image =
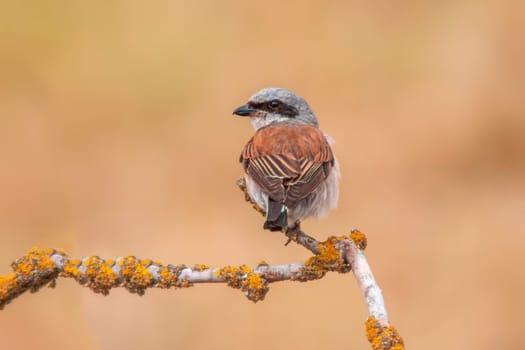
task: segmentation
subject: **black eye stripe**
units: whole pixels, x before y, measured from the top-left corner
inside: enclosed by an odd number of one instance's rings
[[[268,101],[259,103],[249,102],[249,106],[255,109],[271,113],[276,113],[287,116],[291,117],[295,117],[299,114],[296,108],[276,99]]]

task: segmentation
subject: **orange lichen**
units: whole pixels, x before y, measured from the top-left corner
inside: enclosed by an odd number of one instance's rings
[[[81,263],[81,261],[77,259],[72,259],[67,262],[64,266],[63,276],[66,277],[72,277],[76,279],[78,279],[82,276],[78,268]]]
[[[242,265],[239,267],[240,271],[241,271],[246,274],[253,273],[253,270],[249,267],[245,265]]]
[[[176,287],[181,288],[187,288],[193,286],[193,283],[190,282],[185,279],[182,279],[177,283]]]
[[[4,299],[7,295],[10,290],[16,287],[17,283],[17,277],[15,273],[12,273],[4,276],[0,276],[0,301]]]
[[[36,247],[31,249],[24,255],[12,263],[14,273],[4,276],[0,276],[0,310],[13,299],[27,290],[34,292],[45,285],[54,286],[55,279],[58,277],[59,270],[51,257],[57,251],[53,249],[42,250]]]
[[[12,267],[17,276],[17,278],[22,284],[33,278],[37,280],[31,287],[34,292],[39,288],[57,277],[58,273],[56,270],[56,265],[49,255],[51,255],[56,251],[53,249],[45,251],[35,247],[28,251],[25,255],[13,262]]]
[[[95,278],[97,275],[99,271],[101,263],[101,259],[97,256],[91,256],[86,258],[83,264],[86,268],[86,270],[85,275],[89,278]]]
[[[152,286],[153,282],[153,277],[151,273],[147,268],[151,262],[149,259],[147,261],[143,262],[133,256],[126,256],[118,263],[122,268],[121,272],[124,280],[123,284],[126,289],[131,292],[143,295],[148,287]]]
[[[146,267],[140,264],[139,263],[136,267],[136,269],[134,277],[138,279],[145,284],[147,284],[149,285],[152,279],[152,275],[151,274]]]
[[[110,289],[118,285],[118,275],[111,269],[115,262],[111,260],[106,261],[97,256],[90,256],[83,261],[75,260],[71,260],[66,263],[64,267],[64,271],[63,275],[67,277],[70,276],[76,279],[79,283],[84,284],[95,292],[107,295]]]
[[[238,266],[240,267],[229,266],[225,266],[219,269],[215,272],[216,276],[224,279],[227,283],[227,285],[233,288],[240,289],[244,292],[248,299],[255,302],[263,300],[269,289],[267,281],[260,275],[254,272],[252,269],[245,265]]]
[[[241,271],[239,267],[236,267],[227,265],[217,270],[215,273],[216,276],[221,278],[225,280],[230,287],[236,288],[240,288],[242,284],[242,281],[244,273]]]
[[[370,316],[365,323],[366,327],[366,332],[368,340],[371,344],[373,350],[404,350],[404,344],[403,340],[395,328],[392,326],[383,327],[374,317]]]
[[[15,273],[0,278],[0,307],[28,289],[35,290],[45,285],[52,285],[58,276],[71,277],[81,284],[85,285],[97,293],[108,294],[112,287],[124,286],[128,291],[142,295],[146,289],[151,287],[168,288],[181,288],[194,285],[185,278],[180,278],[182,272],[188,268],[184,265],[163,265],[159,262],[148,259],[141,260],[133,256],[127,256],[116,259],[105,260],[97,256],[89,256],[82,259],[69,259],[64,252],[52,249],[41,250],[34,248],[12,264]],[[315,242],[318,253],[307,261],[299,272],[294,271],[292,279],[303,281],[320,278],[328,271],[348,272],[349,267],[341,257],[341,240],[348,240],[350,237],[330,237],[327,241],[320,243]],[[245,265],[237,266],[226,266],[216,271],[216,275],[225,281],[231,287],[241,289],[250,300],[255,301],[262,300],[268,291],[268,281],[263,274],[256,273],[249,267]],[[198,264],[193,266],[192,270],[200,272],[211,268],[207,265]],[[269,266],[266,262],[261,261],[257,267]]]
[[[351,231],[350,237],[351,239],[354,243],[360,250],[364,250],[366,248],[367,244],[367,239],[365,235],[363,233],[356,229],[355,229]]]
[[[153,263],[152,259],[142,259],[141,261],[140,259],[140,264],[144,266],[149,266],[153,264]]]
[[[160,264],[156,263],[156,265],[161,267],[160,274],[160,281],[158,281],[157,286],[160,288],[173,288],[171,287],[180,288],[185,288],[193,286],[193,283],[191,283],[185,279],[179,279],[179,276],[182,270],[187,267],[184,265],[178,265],[176,266],[172,265],[164,266]]]
[[[339,249],[335,246],[338,242],[338,238],[333,236],[328,238],[325,242],[318,244],[319,254],[317,254],[319,264],[321,264],[326,267],[330,267],[340,262],[340,254]]]
[[[28,289],[29,287],[24,285],[17,277],[16,273],[12,273],[4,276],[0,276],[0,310],[13,299]]]
[[[118,278],[117,274],[113,270],[111,264],[106,261],[100,264],[99,267],[98,273],[89,286],[92,289],[96,292],[99,292],[104,295],[108,294],[110,289],[116,286],[118,282]]]
[[[192,268],[192,270],[198,271],[202,271],[207,270],[211,267],[210,266],[203,264],[195,264]]]
[[[50,272],[54,270],[56,266],[54,262],[50,257],[56,250],[42,250],[37,247],[34,247],[27,252],[22,258],[16,260],[12,265],[15,272],[21,277],[29,277],[35,273]]]
[[[57,267],[56,266],[55,262],[51,259],[51,255],[53,255],[56,251],[53,249],[47,249],[45,250],[39,252],[41,253],[37,255],[38,263],[38,268],[41,270],[53,270]]]
[[[256,302],[264,299],[265,296],[269,289],[267,281],[260,275],[252,272],[253,273],[249,273],[242,286],[241,289],[246,295],[249,300]]]
[[[328,271],[337,271],[343,273],[350,271],[350,266],[343,260],[339,247],[341,240],[349,238],[345,236],[336,237],[332,236],[325,241],[318,244],[318,249],[319,253],[309,258],[305,263],[303,269],[293,278],[296,280],[305,281],[322,278]]]
[[[177,281],[177,276],[173,273],[166,267],[161,268],[160,277],[161,278],[158,285],[161,288],[169,288],[175,285]]]

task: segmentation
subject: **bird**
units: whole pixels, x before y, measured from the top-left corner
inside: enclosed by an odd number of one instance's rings
[[[337,206],[339,195],[339,183],[340,177],[339,164],[333,153],[331,146],[334,141],[320,130],[318,121],[307,102],[293,91],[283,88],[268,87],[262,89],[251,96],[247,103],[235,109],[232,114],[243,117],[249,117],[255,133],[243,148],[240,157],[240,162],[244,170],[244,178],[247,192],[251,200],[255,203],[267,214],[263,227],[267,230],[288,232],[299,228],[301,221],[309,217],[316,218],[326,216],[329,211]]]

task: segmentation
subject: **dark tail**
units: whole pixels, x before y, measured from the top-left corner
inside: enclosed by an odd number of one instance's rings
[[[266,220],[263,227],[271,231],[280,231],[287,228],[287,209],[285,205],[281,203],[268,199],[268,206]]]

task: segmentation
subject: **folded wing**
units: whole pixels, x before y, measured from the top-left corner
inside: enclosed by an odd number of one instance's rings
[[[259,129],[243,150],[240,158],[246,172],[268,195],[271,200],[285,205],[289,208],[292,208],[314,191],[328,175],[334,163],[333,153],[325,137],[318,128],[310,125],[296,124],[275,124]]]

